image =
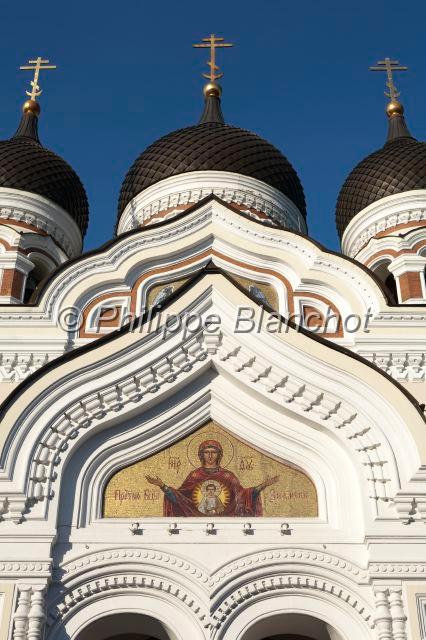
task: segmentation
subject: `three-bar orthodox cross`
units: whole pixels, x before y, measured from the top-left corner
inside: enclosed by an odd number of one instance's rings
[[[216,48],[232,47],[234,44],[226,43],[224,42],[224,38],[220,37],[216,37],[213,33],[208,37],[202,39],[202,43],[194,44],[193,47],[198,48],[210,48],[210,60],[206,62],[210,68],[210,74],[203,73],[202,75],[206,78],[213,82],[214,82],[223,76],[223,73],[215,73],[220,70],[216,63]]]
[[[30,98],[30,99],[35,101],[37,97],[41,95],[42,91],[38,85],[40,70],[47,70],[56,69],[56,65],[50,65],[48,60],[44,60],[40,56],[33,60],[29,60],[28,65],[20,66],[20,70],[34,70],[34,78],[30,83],[32,87],[32,91],[26,91],[26,93]]]
[[[385,71],[387,74],[387,81],[386,85],[389,90],[388,94],[385,90],[385,95],[390,98],[392,102],[396,102],[400,94],[397,90],[393,81],[393,71],[407,71],[408,67],[404,66],[400,66],[399,61],[395,60],[391,60],[390,58],[386,58],[382,61],[378,61],[376,66],[370,67],[370,71]]]

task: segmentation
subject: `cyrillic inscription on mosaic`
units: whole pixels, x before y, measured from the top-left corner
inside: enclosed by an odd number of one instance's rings
[[[107,484],[104,495],[104,517],[260,517],[316,517],[318,513],[318,503],[316,490],[312,481],[304,472],[288,463],[284,463],[264,454],[238,439],[216,424],[211,422],[167,449],[129,466],[115,473]]]

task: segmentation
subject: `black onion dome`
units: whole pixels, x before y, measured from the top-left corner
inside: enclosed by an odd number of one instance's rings
[[[28,111],[23,116],[17,131],[11,139],[0,141],[0,187],[17,189],[37,194],[50,200],[62,207],[75,221],[84,235],[88,222],[88,203],[85,190],[78,176],[69,164],[59,156],[42,146],[38,137],[37,124],[38,116]]]
[[[205,109],[199,124],[172,132],[150,145],[137,159],[126,176],[121,189],[118,210],[119,217],[131,200],[145,189],[162,180],[179,174],[196,171],[222,171],[238,173],[258,179],[279,190],[293,202],[306,219],[306,207],[303,189],[296,171],[282,153],[270,143],[250,131],[225,124],[220,109],[220,100],[209,97],[206,101]]]
[[[360,162],[352,171],[346,180],[339,194],[336,209],[336,223],[339,235],[341,238],[349,223],[359,212],[376,201],[388,196],[416,189],[426,189],[426,143],[420,142],[411,136],[405,124],[404,119],[402,115],[390,118],[388,140],[384,146]]]

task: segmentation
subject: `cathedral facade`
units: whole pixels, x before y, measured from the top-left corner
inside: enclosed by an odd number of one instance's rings
[[[201,122],[166,135],[143,151],[128,172],[120,191],[115,237],[97,250],[81,253],[88,220],[88,201],[80,179],[66,161],[44,147],[38,134],[39,107],[35,94],[26,102],[16,134],[0,144],[0,640],[421,640],[426,638],[426,222],[426,146],[408,130],[402,105],[393,93],[387,108],[388,136],[383,146],[356,165],[341,189],[335,214],[342,252],[329,251],[309,236],[304,192],[298,174],[282,152],[256,134],[225,123],[213,59]],[[392,60],[382,63],[392,76]]]

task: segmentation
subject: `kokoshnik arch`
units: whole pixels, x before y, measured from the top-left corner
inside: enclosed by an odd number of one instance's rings
[[[386,71],[389,93],[387,142],[353,169],[338,197],[336,216],[343,252],[330,252],[308,236],[306,203],[301,181],[291,163],[278,149],[255,134],[224,122],[216,50],[231,45],[213,34],[199,45],[211,50],[204,109],[199,123],[166,135],[143,151],[125,176],[120,194],[115,238],[96,251],[81,253],[89,205],[80,178],[62,158],[43,147],[38,134],[40,74],[53,65],[39,57],[28,64],[35,74],[21,121],[13,137],[0,143],[0,541],[0,640],[78,639],[213,640],[420,640],[426,634],[426,496],[425,379],[426,151],[408,130],[392,75],[403,67],[387,57],[376,66]],[[235,319],[245,309],[254,329],[237,332]],[[347,319],[368,318],[351,329]]]

